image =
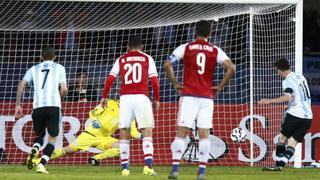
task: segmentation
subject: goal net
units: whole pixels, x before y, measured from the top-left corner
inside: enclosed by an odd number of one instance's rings
[[[273,66],[273,62],[282,57],[288,58],[295,67],[296,17],[296,4],[265,4],[253,3],[249,4],[217,3],[184,3],[164,1],[126,2],[96,1],[29,1],[5,0],[0,2],[0,52],[1,56],[0,107],[0,159],[2,163],[14,164],[23,163],[31,149],[34,136],[31,117],[32,109],[32,85],[26,88],[23,98],[24,117],[18,120],[14,119],[15,98],[18,83],[28,68],[40,62],[40,50],[43,45],[54,46],[59,58],[57,62],[66,67],[67,78],[70,94],[64,100],[62,109],[63,113],[62,128],[55,148],[67,146],[83,131],[89,122],[88,111],[98,105],[106,77],[111,69],[115,59],[126,52],[129,35],[138,35],[142,37],[144,45],[144,51],[154,57],[159,74],[161,101],[161,108],[155,115],[154,144],[154,160],[156,164],[171,164],[171,154],[170,145],[175,136],[179,96],[166,77],[163,67],[163,63],[176,47],[194,39],[195,22],[202,19],[210,20],[212,27],[212,35],[208,40],[223,49],[236,65],[236,74],[224,90],[215,96],[214,103],[213,127],[210,137],[212,143],[209,165],[248,165],[252,163],[256,166],[273,164],[274,145],[280,126],[284,106],[259,106],[255,103],[261,98],[271,98],[281,95],[281,80]],[[86,164],[89,157],[98,152],[96,148],[90,148],[88,152],[80,152],[51,161],[56,164]],[[196,133],[190,129],[190,135],[187,139],[188,146],[183,158],[186,163],[198,162],[198,138]],[[144,161],[140,140],[131,140],[131,164],[140,164]],[[232,129],[239,126],[247,132],[247,139],[244,143],[238,144],[231,141],[230,134]],[[119,81],[112,88],[109,98],[118,98]],[[214,83],[218,83],[224,73],[222,67],[217,67]],[[173,67],[180,82],[182,78],[182,63]],[[101,161],[102,164],[119,164],[119,158],[113,158]],[[86,90],[79,90],[79,81],[86,81]],[[87,76],[79,80],[78,75],[82,72]],[[113,137],[120,137],[117,133]]]

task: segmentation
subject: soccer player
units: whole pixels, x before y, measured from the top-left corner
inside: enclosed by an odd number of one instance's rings
[[[151,103],[149,99],[148,78],[150,78],[154,93],[154,97],[153,106],[154,110],[158,110],[159,106],[159,88],[158,75],[153,58],[149,55],[142,52],[143,45],[142,45],[140,37],[134,36],[129,38],[128,48],[128,52],[117,59],[105,83],[105,87],[102,96],[101,104],[103,108],[106,102],[106,98],[112,84],[117,75],[120,73],[121,86],[120,87],[120,112],[119,117],[120,139],[120,155],[122,170],[122,176],[128,176],[130,172],[129,169],[129,156],[130,148],[129,144],[130,130],[130,126],[133,116],[136,119],[138,128],[144,137],[142,142],[145,164],[143,171],[144,175],[154,176],[156,174],[152,166],[153,164],[153,150],[154,152],[152,137],[152,130],[154,126],[154,120]]]
[[[81,133],[71,144],[66,147],[57,149],[52,153],[51,159],[53,159],[77,152],[81,150],[83,151],[87,151],[89,147],[93,147],[103,151],[103,152],[94,156],[88,159],[91,165],[97,166],[100,164],[100,160],[115,157],[120,155],[119,146],[119,140],[112,137],[114,133],[118,128],[119,106],[118,102],[114,100],[108,100],[106,108],[99,106],[92,110],[91,110],[89,114],[91,122],[84,132]],[[142,137],[140,133],[138,132],[134,120],[131,125],[131,137],[136,139]]]
[[[46,163],[48,162],[55,147],[56,138],[59,132],[59,126],[61,119],[61,96],[65,96],[68,91],[66,81],[66,75],[65,68],[61,65],[54,62],[56,58],[55,52],[53,48],[46,45],[42,50],[41,56],[42,62],[39,64],[33,66],[28,70],[23,78],[19,83],[16,97],[15,118],[18,119],[23,116],[23,110],[21,104],[21,97],[26,85],[32,83],[34,86],[33,111],[32,113],[33,125],[36,137],[30,154],[29,155],[27,161],[27,165],[29,169],[32,169],[34,165],[33,161],[38,155],[39,149],[43,144],[43,139],[47,130],[49,134],[49,139],[48,143],[44,149],[41,161],[37,166],[36,172],[41,173],[48,173],[45,168]]]
[[[229,81],[235,73],[235,69],[234,65],[224,51],[208,42],[207,38],[211,35],[211,24],[207,21],[202,20],[196,23],[196,40],[192,42],[181,45],[173,51],[168,60],[164,64],[164,68],[167,73],[167,75],[174,87],[181,94],[177,124],[178,126],[175,140],[171,143],[172,157],[172,170],[168,178],[171,179],[178,179],[180,161],[184,151],[185,151],[185,138],[188,133],[188,129],[192,128],[197,120],[197,124],[196,125],[200,140],[199,145],[199,160],[198,179],[205,179],[205,171],[211,146],[208,138],[209,130],[212,126],[213,100],[214,92],[220,92]],[[183,85],[178,84],[173,71],[173,64],[179,61],[183,61],[184,69]],[[221,81],[218,85],[213,86],[212,82],[213,82],[214,71],[216,64],[220,64],[226,69],[226,73]]]
[[[263,170],[270,171],[281,171],[285,165],[293,155],[295,151],[295,147],[297,143],[303,141],[304,137],[311,125],[312,120],[313,116],[311,108],[311,100],[310,93],[306,79],[303,75],[292,71],[290,67],[289,63],[287,59],[280,59],[274,63],[279,75],[284,79],[282,83],[283,95],[277,98],[271,99],[261,99],[257,104],[263,104],[282,103],[289,102],[288,107],[285,112],[284,119],[281,126],[279,139],[276,145],[276,161],[275,166],[269,167],[264,167]]]

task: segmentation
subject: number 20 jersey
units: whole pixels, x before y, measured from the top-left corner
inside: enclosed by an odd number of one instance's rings
[[[224,60],[229,59],[227,55],[218,47],[211,44],[205,40],[197,40],[190,43],[184,44],[175,49],[172,54],[169,58],[172,63],[182,60],[184,69],[183,84],[182,96],[191,96],[209,98],[213,99],[213,92],[211,88],[213,84],[214,71],[217,63],[222,64]]]
[[[143,94],[149,97],[148,77],[158,76],[154,60],[151,56],[140,51],[129,51],[129,52],[118,58],[115,63],[109,75],[116,77],[120,73],[121,86],[120,89],[120,95],[131,94]]]

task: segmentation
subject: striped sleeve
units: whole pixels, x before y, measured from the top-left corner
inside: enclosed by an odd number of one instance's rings
[[[61,66],[60,66],[60,74],[59,83],[65,83],[66,85],[66,74],[65,67]]]
[[[23,80],[27,81],[29,85],[33,79],[32,74],[32,70],[33,66],[32,68],[28,69],[25,75],[24,74]]]

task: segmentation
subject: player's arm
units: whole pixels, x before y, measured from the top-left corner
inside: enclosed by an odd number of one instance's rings
[[[163,66],[166,72],[168,78],[174,87],[175,89],[179,91],[179,90],[183,89],[183,86],[179,84],[174,74],[173,68],[173,64],[177,63],[179,60],[183,59],[185,50],[187,44],[182,44],[184,45],[181,45],[173,51],[173,53],[169,56],[168,60],[165,61],[164,66]]]
[[[59,83],[60,85],[60,96],[63,97],[67,95],[68,93],[68,89],[66,81],[66,72],[64,67],[61,68],[60,79]]]
[[[174,76],[173,66],[172,62],[170,60],[166,60],[164,64],[164,68],[166,72],[168,78],[176,90],[180,90],[183,89],[183,86],[179,84],[177,80],[176,79],[175,74]]]
[[[102,98],[100,104],[103,108],[104,107],[107,105],[107,96],[109,93],[111,87],[120,70],[119,59],[120,58],[118,58],[115,63],[110,73],[109,74],[108,78],[106,79],[104,89],[102,93]]]
[[[235,67],[231,60],[229,59],[222,62],[224,63],[222,65],[225,70],[226,68],[226,72],[223,78],[218,85],[213,87],[214,90],[218,91],[218,92],[222,90],[227,83],[228,85],[228,83],[233,76],[234,76],[235,72]]]
[[[21,100],[23,93],[25,89],[25,86],[32,81],[33,77],[32,76],[32,68],[30,68],[26,73],[21,81],[19,82],[16,94],[16,101],[15,114],[15,118],[17,119],[21,119],[19,118],[23,117],[23,111],[21,105]]]
[[[15,114],[15,118],[17,119],[21,119],[19,118],[23,117],[23,111],[21,105],[21,101],[22,95],[25,89],[26,84],[27,86],[27,81],[23,79],[19,82],[16,94],[16,99]]]
[[[273,104],[289,102],[291,101],[293,92],[292,88],[286,88],[284,91],[284,95],[281,96],[277,98],[269,99],[265,98],[260,100],[258,103],[259,104]]]
[[[160,105],[159,101],[160,101],[159,82],[158,79],[158,75],[154,60],[153,59],[150,55],[149,57],[149,64],[148,73],[151,83],[153,90],[154,97],[153,106],[154,110],[158,110]]]

